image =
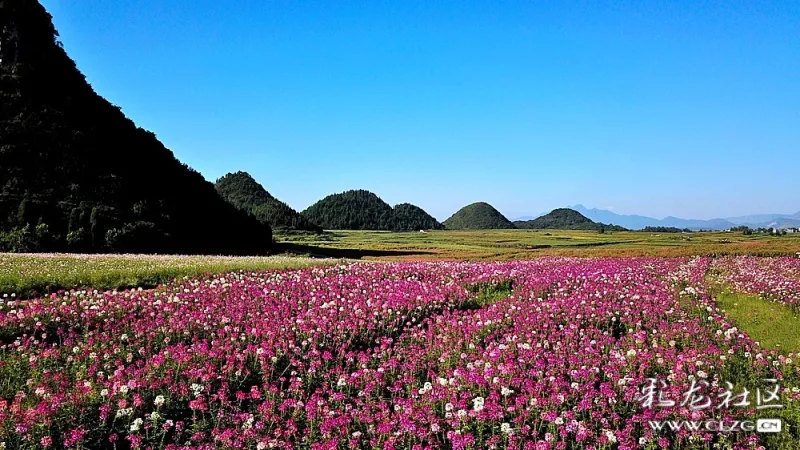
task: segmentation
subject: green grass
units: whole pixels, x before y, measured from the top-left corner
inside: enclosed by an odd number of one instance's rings
[[[780,303],[770,301],[757,296],[724,290],[716,294],[717,303],[735,322],[738,328],[745,332],[752,338],[760,343],[762,347],[769,349],[777,349],[786,353],[793,353],[800,352],[800,315],[791,308]]]
[[[65,289],[81,288],[114,289],[133,287],[153,287],[180,277],[243,270],[282,269],[307,267],[313,265],[331,263],[335,261],[288,256],[250,257],[159,255],[83,255],[61,254],[0,254],[0,294],[24,298]]]
[[[737,232],[658,233],[644,232],[611,232],[548,230],[490,230],[406,232],[348,231],[337,230],[318,234],[276,234],[275,238],[287,251],[339,257],[399,260],[453,259],[492,260],[525,259],[548,255],[585,256],[672,256],[746,254],[765,256],[793,255],[800,250],[800,235],[772,236],[757,234],[747,236]]]

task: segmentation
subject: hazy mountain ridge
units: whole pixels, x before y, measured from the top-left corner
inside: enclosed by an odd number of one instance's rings
[[[800,212],[788,215],[776,214],[766,214],[704,220],[700,219],[687,219],[671,216],[660,219],[639,215],[632,215],[618,214],[611,211],[594,208],[588,208],[579,204],[571,207],[593,220],[599,222],[616,224],[631,229],[641,229],[648,226],[674,227],[678,228],[722,230],[741,225],[745,225],[755,228],[762,227],[766,228],[771,227],[782,228],[800,225]]]

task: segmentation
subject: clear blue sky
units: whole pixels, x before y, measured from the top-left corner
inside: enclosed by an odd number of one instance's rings
[[[141,126],[152,131],[183,161],[212,181],[229,171],[247,170],[275,195],[300,211],[327,194],[355,188],[371,189],[391,204],[411,201],[442,220],[467,203],[487,200],[510,218],[577,203],[627,213],[705,218],[767,212],[792,213],[800,209],[800,1],[648,2],[487,1],[483,2],[426,1],[358,2],[117,0],[111,1],[41,0],[53,16],[66,49],[95,88]]]

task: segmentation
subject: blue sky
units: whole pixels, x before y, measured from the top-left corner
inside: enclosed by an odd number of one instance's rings
[[[61,0],[41,0],[53,16],[65,47],[94,88],[141,126],[152,131],[183,161],[212,181],[229,171],[247,170],[275,195],[300,211],[327,194],[358,188],[373,190],[389,203],[412,202],[442,220],[467,203],[487,200],[510,218],[577,203],[628,213],[706,218],[768,212],[793,213],[800,209],[800,2],[636,2],[501,1],[441,2],[426,1],[358,2],[116,0],[112,2]]]

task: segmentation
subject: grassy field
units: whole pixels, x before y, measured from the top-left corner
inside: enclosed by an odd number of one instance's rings
[[[316,264],[332,263],[334,261],[290,256],[250,257],[155,255],[86,255],[64,254],[0,254],[0,294],[24,297],[65,289],[89,287],[97,289],[113,289],[129,287],[151,287],[180,277],[240,270],[298,268]]]
[[[766,300],[756,295],[750,295],[723,290],[716,295],[718,305],[727,312],[739,328],[747,333],[761,344],[764,348],[777,349],[787,353],[794,352],[800,352],[800,316],[788,306],[779,303]]]
[[[747,236],[737,232],[670,233],[630,232],[611,232],[544,230],[481,230],[477,231],[435,231],[425,232],[330,231],[319,235],[311,234],[275,235],[286,251],[336,257],[396,260],[468,259],[473,260],[496,260],[525,259],[548,255],[594,256],[672,256],[746,254],[766,256],[793,255],[800,250],[800,234],[783,236],[753,235]]]

